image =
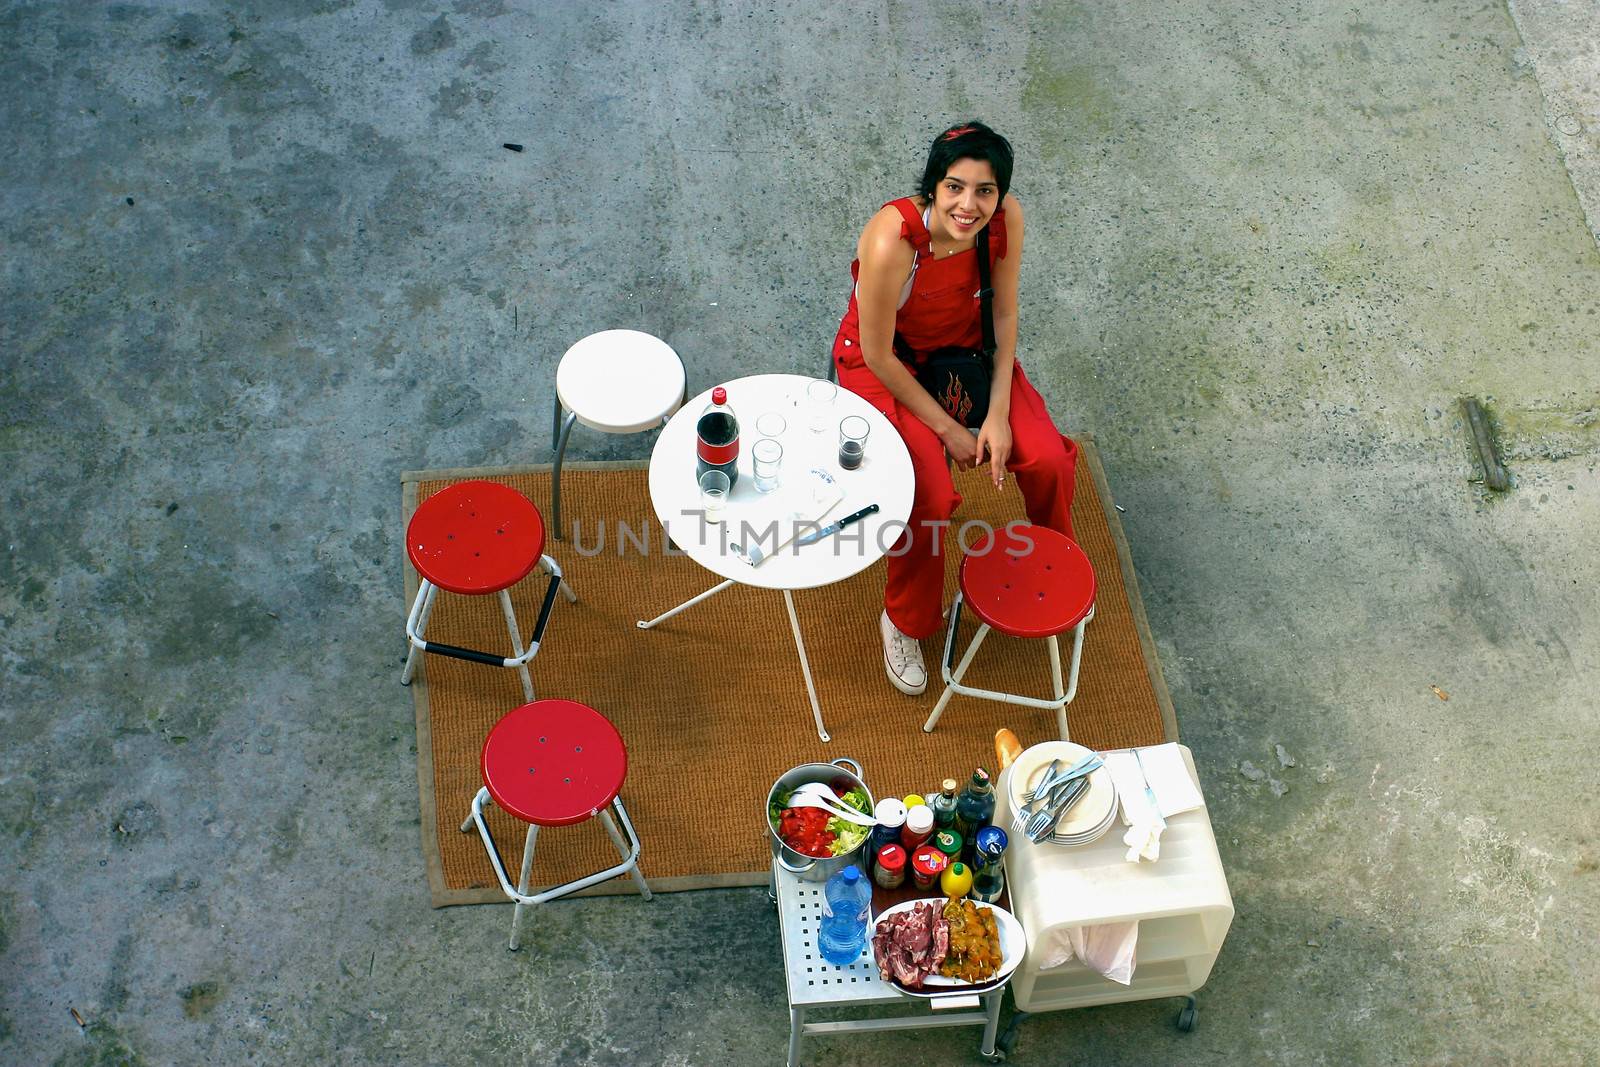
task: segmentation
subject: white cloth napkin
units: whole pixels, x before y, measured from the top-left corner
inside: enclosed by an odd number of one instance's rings
[[[1040,971],[1056,968],[1078,958],[1090,969],[1113,981],[1129,986],[1136,964],[1136,945],[1139,922],[1135,921],[1079,927],[1059,927],[1050,929],[1030,951],[1038,951],[1040,958]]]
[[[1193,782],[1176,743],[1138,748],[1138,756],[1131,750],[1106,752],[1103,756],[1114,783],[1121,804],[1123,825],[1131,825],[1143,821],[1153,821],[1156,814],[1164,819],[1205,806],[1203,798]],[[1155,796],[1156,803],[1153,809],[1144,791],[1147,783]]]
[[[1205,806],[1203,798],[1193,781],[1177,744],[1167,743],[1138,749],[1138,758],[1143,768],[1143,774],[1155,795],[1160,816],[1167,818]]]

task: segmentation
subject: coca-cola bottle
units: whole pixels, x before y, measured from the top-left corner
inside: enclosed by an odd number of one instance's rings
[[[712,403],[705,408],[698,421],[697,430],[697,479],[710,470],[720,470],[728,476],[730,489],[737,479],[736,467],[739,448],[739,426],[733,411],[727,404],[726,388],[719,386],[712,390]]]

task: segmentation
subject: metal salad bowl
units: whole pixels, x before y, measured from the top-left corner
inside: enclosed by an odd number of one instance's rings
[[[867,793],[869,809],[875,808],[875,799],[861,776],[862,768],[856,760],[842,757],[830,763],[810,763],[797,766],[781,774],[769,791],[761,816],[767,828],[773,857],[782,868],[803,881],[824,882],[834,874],[854,863],[865,876],[871,874],[865,862],[865,853],[871,838],[870,832],[854,849],[836,856],[814,857],[803,854],[784,843],[768,816],[777,798],[808,782],[831,783],[842,778],[850,783],[849,789],[859,788]]]

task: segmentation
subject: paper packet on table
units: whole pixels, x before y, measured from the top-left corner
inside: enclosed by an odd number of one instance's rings
[[[1038,952],[1040,971],[1059,967],[1077,958],[1088,968],[1115,982],[1130,985],[1136,965],[1136,947],[1139,922],[1135,921],[1076,927],[1058,927],[1048,930],[1030,952]]]

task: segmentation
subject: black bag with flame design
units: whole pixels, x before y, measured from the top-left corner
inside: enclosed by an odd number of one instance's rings
[[[977,248],[980,288],[977,296],[981,303],[983,348],[979,350],[956,347],[941,348],[929,354],[914,369],[918,382],[950,416],[967,428],[980,428],[988,414],[993,355],[995,348],[987,225],[978,235]],[[910,353],[903,352],[898,333],[895,338],[897,354],[906,360]]]

